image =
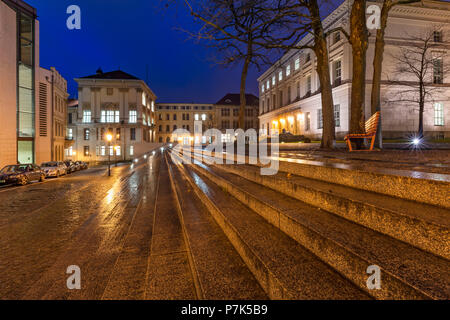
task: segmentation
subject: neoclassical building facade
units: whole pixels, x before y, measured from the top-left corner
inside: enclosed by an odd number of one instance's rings
[[[73,160],[80,160],[90,162],[102,162],[110,159],[126,161],[131,160],[144,154],[156,147],[155,138],[155,128],[156,124],[155,113],[155,104],[156,96],[144,81],[120,70],[104,73],[100,68],[95,75],[74,79],[78,84],[78,103],[71,101],[69,105],[67,137],[68,142],[73,141],[66,149],[66,158]],[[112,142],[106,141],[109,133],[112,137]]]
[[[424,130],[426,135],[438,139],[450,136],[450,76],[442,71],[450,64],[449,56],[441,53],[450,53],[450,3],[442,1],[429,1],[425,0],[417,4],[397,6],[392,9],[389,16],[385,39],[386,43],[383,66],[381,99],[383,136],[389,138],[403,138],[409,134],[418,130],[418,106],[409,102],[396,102],[391,97],[400,90],[409,90],[393,77],[396,66],[395,56],[401,47],[408,47],[408,37],[423,34],[434,27],[441,30],[435,37],[436,50],[441,58],[430,71],[435,73],[429,76],[434,79],[431,85],[437,89],[432,99],[426,103],[424,114]],[[261,130],[264,135],[274,131],[281,132],[289,132],[296,135],[304,135],[314,139],[320,139],[322,132],[322,112],[319,80],[316,70],[316,60],[312,50],[291,50],[258,78],[260,94],[259,117]],[[337,139],[341,139],[348,133],[350,117],[349,112],[351,92],[352,58],[352,47],[341,32],[334,32],[327,38],[329,53],[330,73],[333,89],[336,131]],[[342,27],[348,31],[351,1],[345,1],[322,21],[326,30]],[[369,48],[367,54],[366,102],[364,107],[366,120],[370,117],[370,98],[372,82],[375,30],[372,30],[369,40]],[[312,36],[308,35],[300,41],[300,45],[312,44]],[[405,79],[400,76],[397,80],[406,81],[416,81],[413,79]],[[368,4],[381,6],[380,2],[368,2]]]

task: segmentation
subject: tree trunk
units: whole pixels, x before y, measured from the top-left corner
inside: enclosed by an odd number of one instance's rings
[[[322,23],[320,17],[320,13],[317,1],[310,1],[308,8],[311,15],[313,17],[312,22],[312,27],[315,39],[314,50],[317,60],[317,70],[319,77],[321,88],[322,109],[323,123],[323,130],[322,135],[321,148],[328,149],[333,149],[335,146],[335,131],[334,108],[330,78],[329,61],[327,44],[323,29]]]
[[[366,4],[366,0],[355,0],[352,8],[351,17],[351,26],[350,39],[352,47],[353,68],[352,77],[351,108],[350,133],[355,134],[363,133],[364,131],[365,118],[364,113],[365,109],[366,67],[366,54],[368,46],[368,34],[365,17]],[[357,139],[357,148],[360,148],[362,139]]]
[[[384,39],[386,26],[387,26],[388,15],[390,10],[392,6],[392,0],[385,0],[382,7],[380,19],[380,27],[377,31],[376,35],[376,39],[374,52],[373,69],[373,80],[371,94],[371,113],[372,115],[379,111],[381,112],[381,103],[380,99],[381,93],[381,85],[382,65],[384,57],[384,53],[385,43]],[[382,150],[382,133],[381,116],[378,125],[377,135],[376,139],[375,146]]]
[[[422,80],[420,80],[420,87],[419,92],[420,96],[419,101],[419,122],[418,133],[417,137],[420,139],[424,138],[423,137],[423,117],[425,101],[425,88]]]
[[[245,118],[246,96],[246,81],[249,67],[250,63],[250,59],[251,58],[247,57],[244,62],[244,64],[241,76],[240,91],[240,107],[239,114],[238,127],[244,130],[245,130],[245,123],[244,125]]]

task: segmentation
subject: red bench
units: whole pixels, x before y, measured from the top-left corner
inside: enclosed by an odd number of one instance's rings
[[[351,139],[372,139],[370,149],[364,151],[373,151],[373,149],[377,132],[378,128],[378,125],[380,117],[380,112],[377,112],[369,118],[370,119],[366,121],[365,126],[365,133],[361,134],[349,134],[345,136],[345,140],[348,146],[350,152],[352,152],[353,151],[351,143]]]

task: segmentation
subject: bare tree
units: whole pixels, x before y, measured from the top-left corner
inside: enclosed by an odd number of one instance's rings
[[[249,64],[253,60],[249,58],[256,52],[255,48],[260,48],[281,50],[300,49],[312,49],[317,57],[317,70],[321,87],[323,118],[322,148],[335,148],[335,132],[334,109],[330,76],[328,49],[326,39],[329,33],[324,30],[321,16],[320,5],[332,2],[328,0],[280,0],[274,1],[252,0],[212,0],[212,3],[220,1],[224,6],[224,11],[203,10],[211,7],[211,0],[205,1],[203,8],[194,9],[190,1],[185,0],[189,7],[192,15],[204,23],[209,32],[215,35],[212,39],[219,41],[230,41],[235,45],[239,43],[245,43],[247,49],[246,54]],[[227,9],[240,6],[246,7],[250,3],[252,8],[251,15],[258,14],[254,19],[250,19],[251,23],[246,18],[244,23],[239,19],[249,15],[250,11],[246,10],[244,14],[237,18],[233,12],[233,19],[227,24],[220,24],[222,13]],[[309,33],[313,36],[312,43],[305,45],[299,45],[299,40]],[[245,62],[241,82],[241,97],[245,88],[244,78],[246,70]]]
[[[262,66],[267,65],[271,63],[270,56],[268,49],[260,45],[270,28],[283,21],[274,21],[270,24],[268,23],[278,7],[270,6],[268,2],[264,0],[248,0],[244,1],[226,0],[206,0],[195,2],[191,0],[184,0],[191,13],[201,25],[200,29],[194,32],[184,30],[189,34],[191,38],[203,42],[208,46],[216,50],[216,63],[226,66],[242,65],[242,69],[240,83],[240,98],[239,127],[244,128],[244,121],[246,101],[246,87],[249,68],[253,66],[260,70]],[[280,4],[286,3],[281,1]]]
[[[444,88],[443,82],[445,73],[449,71],[448,65],[443,64],[447,55],[448,45],[446,46],[441,42],[443,29],[440,27],[435,27],[419,35],[409,35],[405,37],[405,45],[400,47],[397,53],[391,54],[395,68],[392,76],[388,77],[389,86],[396,88],[390,91],[386,98],[388,104],[405,103],[411,104],[418,110],[419,116],[419,122],[417,134],[419,138],[423,137],[423,116],[426,103],[433,103],[435,96],[441,92]]]
[[[381,89],[381,83],[382,67],[384,54],[385,42],[384,40],[386,27],[387,27],[389,12],[394,6],[407,4],[422,1],[420,0],[382,0],[383,4],[381,9],[379,25],[376,34],[375,49],[373,63],[373,79],[371,93],[371,113],[374,114],[379,111],[381,111],[380,99]],[[379,120],[377,135],[376,144],[381,150],[382,146],[382,142],[381,117]]]

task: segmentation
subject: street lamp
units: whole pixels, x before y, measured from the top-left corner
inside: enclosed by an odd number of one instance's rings
[[[108,176],[111,176],[110,162],[111,160],[111,147],[112,135],[108,133],[106,136],[106,138],[108,142]]]

